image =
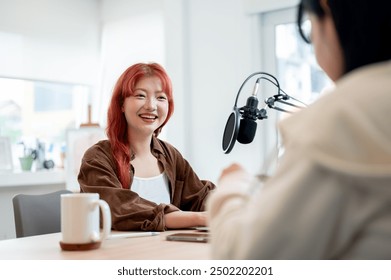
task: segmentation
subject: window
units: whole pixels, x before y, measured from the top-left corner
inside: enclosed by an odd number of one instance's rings
[[[20,168],[18,158],[24,154],[29,153],[40,148],[44,155],[44,160],[53,160],[56,167],[63,167],[62,155],[65,153],[66,135],[66,129],[78,127],[81,123],[87,119],[87,110],[90,92],[90,86],[38,81],[8,78],[0,78],[0,136],[9,138],[11,143],[12,149],[13,163],[16,170]]]
[[[330,85],[331,83],[329,79],[318,65],[315,58],[312,46],[304,42],[298,33],[296,23],[286,23],[282,24],[276,25],[275,30],[276,37],[275,44],[275,54],[277,62],[277,75],[282,87],[287,89],[291,94],[294,97],[308,104],[316,100],[323,91],[323,89]]]

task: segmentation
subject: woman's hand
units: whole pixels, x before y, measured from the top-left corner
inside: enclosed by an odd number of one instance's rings
[[[184,228],[200,226],[207,226],[207,216],[206,212],[202,212],[182,211],[176,211],[164,215],[165,224],[167,228],[172,228],[170,229],[179,228]]]

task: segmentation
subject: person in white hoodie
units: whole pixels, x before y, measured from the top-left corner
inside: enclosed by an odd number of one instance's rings
[[[298,26],[302,26],[304,16],[308,14],[312,31],[307,35],[302,28],[300,32],[304,40],[313,45],[318,63],[335,84],[332,92],[320,98],[310,106],[283,120],[279,125],[284,147],[284,153],[273,176],[262,183],[248,173],[238,164],[233,164],[223,170],[215,190],[210,196],[207,203],[208,219],[211,235],[212,257],[218,259],[391,259],[391,60],[391,44],[389,39],[391,34],[391,1],[377,0],[301,0],[298,9]],[[258,191],[252,192],[257,185],[261,186]]]

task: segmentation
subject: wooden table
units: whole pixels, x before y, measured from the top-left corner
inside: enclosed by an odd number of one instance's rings
[[[65,259],[76,260],[103,260],[118,259],[161,260],[177,259],[178,260],[190,260],[194,259],[201,260],[210,259],[210,245],[206,243],[171,241],[166,240],[167,235],[179,232],[195,232],[195,230],[170,230],[154,236],[136,237],[104,240],[98,249],[86,251],[63,251],[59,244],[61,237],[61,233],[55,233],[0,241],[0,260],[61,260]],[[113,232],[113,234],[119,233],[123,232]]]

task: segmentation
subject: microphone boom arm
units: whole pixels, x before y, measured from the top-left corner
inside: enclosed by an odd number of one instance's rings
[[[285,95],[279,94],[280,95],[275,95],[266,99],[265,102],[268,107],[282,112],[289,113],[293,113],[293,112],[280,107],[276,106],[275,105],[276,102],[289,106],[302,109],[303,108],[305,108],[305,106],[301,106],[290,102],[285,101],[285,100],[289,100],[291,97],[286,94]],[[303,104],[302,102],[296,100],[296,102],[299,102]]]
[[[236,141],[245,144],[251,143],[255,135],[256,127],[257,127],[256,120],[260,119],[260,120],[268,118],[266,109],[271,108],[275,110],[287,113],[294,113],[290,111],[275,105],[277,103],[287,106],[298,108],[303,108],[307,106],[306,104],[292,97],[291,97],[282,90],[278,81],[273,75],[265,72],[255,72],[246,78],[241,85],[237,94],[233,108],[233,110],[228,119],[224,131],[222,145],[224,153],[230,153]],[[266,80],[276,86],[277,90],[277,94],[265,99],[265,104],[264,108],[258,109],[258,103],[257,94],[259,87],[260,80]],[[237,105],[240,94],[244,86],[250,79],[258,74],[259,76],[256,81],[252,94],[248,98],[245,106],[239,108]],[[290,99],[302,105],[299,105],[286,101]]]
[[[274,105],[275,101],[285,105],[297,108],[304,108],[308,106],[306,104],[290,96],[281,89],[277,78],[270,74],[266,72],[254,72],[246,78],[240,87],[235,100],[234,109],[236,109],[238,100],[243,87],[249,80],[255,76],[260,75],[260,77],[256,81],[256,89],[254,89],[252,96],[255,96],[256,90],[258,87],[259,81],[262,79],[266,80],[273,84],[277,87],[277,94],[273,96],[266,99],[265,102],[268,107],[275,110],[287,113],[293,113],[293,112],[280,107]],[[267,113],[265,109],[257,110],[257,119],[261,120],[267,118]],[[246,110],[246,106],[244,106],[239,108],[239,111],[242,115],[247,113]],[[286,100],[291,99],[302,104],[303,106],[298,105],[290,102],[286,102]]]

